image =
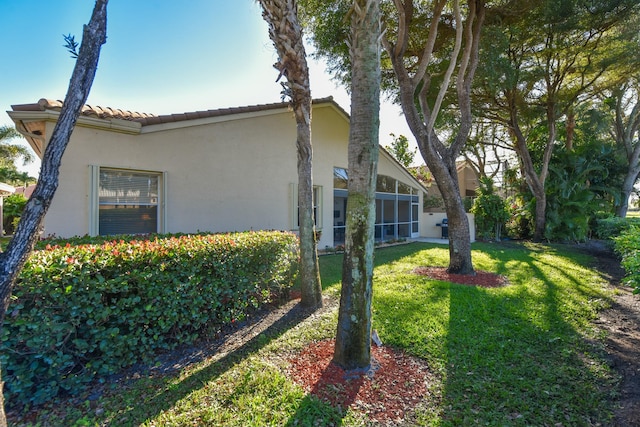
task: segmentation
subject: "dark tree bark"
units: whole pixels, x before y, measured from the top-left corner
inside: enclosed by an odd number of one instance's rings
[[[0,297],[3,303],[0,314],[0,325],[3,320],[10,301],[12,289],[38,237],[42,221],[50,205],[58,185],[59,169],[63,155],[83,106],[85,104],[96,73],[101,47],[106,41],[107,6],[108,0],[97,0],[89,23],[84,26],[82,42],[61,112],[43,156],[39,180],[34,191],[23,212],[17,229],[5,252],[0,255]],[[0,427],[7,425],[2,394],[0,392]]]
[[[290,98],[297,125],[298,210],[300,249],[300,266],[301,304],[308,307],[322,307],[322,292],[317,252],[317,247],[313,206],[312,153],[311,123],[312,109],[309,74],[301,27],[297,15],[297,4],[295,0],[258,0],[263,9],[263,17],[269,26],[269,34],[279,55],[279,61],[275,66],[280,72],[278,79],[283,75],[287,78],[286,93]]]
[[[375,194],[378,162],[380,87],[381,76],[380,65],[380,36],[381,32],[379,0],[354,0],[351,11],[351,36],[350,45],[352,65],[351,117],[348,153],[348,190],[345,247],[343,263],[341,296],[334,356],[333,362],[347,370],[366,369],[371,363],[371,314],[375,212]]]
[[[453,1],[455,43],[449,58],[439,58],[440,62],[448,59],[449,66],[437,87],[428,71],[430,65],[437,61],[434,52],[442,13],[448,1],[438,0],[433,2],[427,38],[412,61],[407,61],[408,51],[415,52],[415,47],[410,46],[410,36],[415,10],[414,1],[394,0],[398,15],[395,41],[385,37],[383,41],[386,50],[390,57],[399,87],[399,97],[407,123],[416,139],[421,154],[434,177],[444,200],[449,224],[449,248],[450,260],[448,272],[460,274],[475,274],[471,256],[470,229],[459,188],[456,163],[468,138],[472,125],[471,102],[471,86],[478,62],[480,32],[484,21],[485,5],[483,0],[469,0],[467,17],[463,20],[458,0]],[[453,134],[453,142],[447,145],[442,142],[434,130],[435,123],[456,68],[455,84],[457,101],[460,117],[457,131]],[[429,101],[430,92],[438,92],[435,100],[430,106]]]
[[[535,212],[533,241],[540,242],[544,239],[545,235],[546,221],[546,197],[545,184],[549,171],[549,166],[553,150],[556,133],[555,130],[555,118],[548,121],[549,129],[548,136],[544,151],[542,165],[539,173],[537,172],[525,137],[519,125],[519,112],[515,99],[516,95],[507,91],[507,102],[510,107],[510,111],[508,123],[508,128],[514,140],[514,147],[520,159],[526,182],[531,192],[535,198]],[[555,109],[547,114],[547,117],[555,117]],[[549,104],[547,108],[552,108]]]

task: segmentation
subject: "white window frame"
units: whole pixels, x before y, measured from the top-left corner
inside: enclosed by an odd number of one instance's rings
[[[157,233],[164,233],[166,229],[166,203],[167,173],[155,171],[117,167],[94,165],[89,165],[89,229],[88,234],[91,236],[99,236],[99,193],[100,173],[101,169],[114,170],[155,175],[159,177],[158,187],[158,216]]]
[[[314,218],[316,231],[321,231],[323,222],[323,186],[317,185],[313,185],[314,202],[314,206],[316,214]],[[291,207],[291,230],[299,230],[299,220],[298,211],[299,207],[298,198],[298,185],[291,182],[290,187],[292,204]]]

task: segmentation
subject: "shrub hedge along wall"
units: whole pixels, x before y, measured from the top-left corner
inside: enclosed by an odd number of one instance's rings
[[[181,344],[194,342],[202,333],[220,325],[240,319],[249,311],[287,292],[297,271],[298,245],[296,235],[280,232],[246,232],[248,233],[157,236],[144,239],[114,240],[91,244],[50,244],[32,254],[15,287],[11,304],[7,312],[1,335],[0,358],[8,405],[43,403],[62,392],[77,393],[88,383],[138,362],[149,362],[159,350],[170,350]]]

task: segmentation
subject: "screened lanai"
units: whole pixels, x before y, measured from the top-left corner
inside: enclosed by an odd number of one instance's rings
[[[375,241],[386,241],[404,238],[414,238],[419,236],[419,194],[420,190],[392,177],[379,174],[377,178],[376,193]],[[348,171],[344,168],[334,167],[334,199],[333,216],[334,246],[343,245],[345,240]]]

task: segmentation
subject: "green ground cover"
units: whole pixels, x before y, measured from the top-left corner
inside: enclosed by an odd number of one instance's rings
[[[587,266],[592,259],[568,247],[526,244],[474,244],[474,262],[477,269],[505,275],[511,284],[507,287],[486,289],[437,281],[411,273],[416,266],[447,266],[448,252],[446,247],[423,243],[377,249],[373,304],[374,326],[385,344],[401,349],[426,361],[438,380],[431,391],[432,399],[418,406],[412,422],[418,425],[456,426],[465,425],[608,425],[611,421],[616,378],[602,358],[602,335],[592,323],[598,311],[607,305],[611,295],[602,277]],[[286,359],[313,340],[334,336],[337,314],[334,308],[306,318],[290,327],[275,329],[260,335],[236,351],[215,356],[181,370],[178,374],[114,383],[97,399],[88,398],[79,404],[61,402],[33,411],[30,425],[65,425],[170,426],[203,425],[247,426],[284,425],[288,426],[367,425],[364,415],[351,411],[343,412],[309,396],[285,375]],[[338,296],[340,284],[341,255],[321,257],[321,270],[325,295]]]

